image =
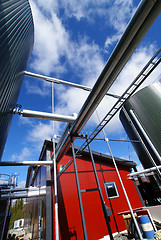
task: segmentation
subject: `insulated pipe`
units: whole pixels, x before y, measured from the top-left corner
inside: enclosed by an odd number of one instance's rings
[[[82,89],[86,91],[90,91],[93,89],[91,88],[90,87],[78,84],[66,81],[55,78],[49,77],[42,75],[29,72],[25,71],[24,74],[27,76],[36,78],[45,80],[46,81],[58,84],[62,84],[67,86],[74,87],[80,89]],[[106,93],[107,96],[113,97],[118,99],[120,96],[114,94]]]
[[[141,171],[128,174],[128,177],[132,177],[137,176],[142,174],[156,171],[157,169],[161,169],[161,165],[159,165],[159,166],[146,169],[145,169]]]
[[[128,25],[124,33],[121,38],[110,57],[92,90],[82,108],[79,113],[78,117],[70,129],[72,135],[77,135],[82,129],[97,107],[121,71],[143,38],[144,36],[159,14],[161,10],[161,0],[143,0],[140,4],[135,14]],[[60,139],[58,146],[56,150],[56,156],[58,162],[65,153],[69,147],[70,143],[70,139],[69,134],[66,134],[65,139]]]
[[[142,1],[139,7],[120,40],[117,45],[109,59],[105,67],[102,72],[93,88],[91,93],[87,99],[80,112],[78,118],[73,125],[72,129],[72,133],[76,134],[80,132],[85,124],[91,116],[117,77],[133,53],[150,27],[156,18],[159,14],[161,10],[161,1],[159,0],[153,1],[155,0],[146,0]]]
[[[46,190],[42,191],[38,191],[36,192],[35,190],[34,194],[30,192],[31,193],[21,194],[11,194],[10,198],[11,200],[14,199],[29,198],[39,197],[42,196],[46,196]],[[8,195],[4,196],[6,195],[2,196],[1,195],[1,200],[7,200],[8,199]]]
[[[53,161],[0,161],[0,166],[42,166],[49,165],[53,165]]]
[[[1,194],[6,194],[8,191],[9,193],[12,192],[10,193],[15,192],[29,191],[33,191],[46,190],[46,186],[41,186],[43,187],[35,187],[21,188],[6,189],[5,190],[3,189],[1,190]]]
[[[22,114],[23,117],[27,117],[40,119],[49,120],[57,121],[66,122],[73,123],[76,119],[76,114],[73,114],[73,116],[66,116],[57,114],[42,112],[36,111],[26,110],[22,110],[24,111],[20,111],[19,114]]]

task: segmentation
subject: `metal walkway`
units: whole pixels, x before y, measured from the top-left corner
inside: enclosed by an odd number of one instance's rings
[[[130,85],[122,95],[112,108],[107,114],[96,128],[91,134],[89,137],[89,142],[93,142],[92,141],[100,132],[115,115],[121,108],[125,102],[139,87],[146,79],[159,64],[161,61],[161,48],[159,48],[159,49],[146,65],[143,69]],[[88,143],[86,140],[80,148],[79,152],[83,151],[88,145]]]

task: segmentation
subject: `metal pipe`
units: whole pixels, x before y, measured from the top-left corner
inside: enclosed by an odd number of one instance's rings
[[[142,145],[144,150],[151,162],[152,164],[153,162],[155,167],[158,167],[157,166],[157,165],[155,166],[155,164],[154,160],[151,155],[151,154],[148,149],[145,143],[142,139],[142,137],[136,128],[136,122],[134,122],[134,118],[133,120],[132,115],[130,117],[125,108],[121,109],[123,110],[123,112],[128,120],[131,122],[131,126],[135,133],[137,137],[140,141]],[[160,188],[160,181],[158,181],[160,178],[160,173],[158,173],[159,169],[156,171],[157,175],[158,178],[157,179],[154,175],[155,179],[155,180],[159,188]]]
[[[53,166],[54,170],[53,168],[54,180],[54,197],[55,213],[55,239],[58,240],[59,240],[59,225],[58,208],[58,193],[57,176],[57,167],[55,155],[55,130],[54,126],[55,122],[53,120]],[[54,115],[54,84],[52,81],[52,112]]]
[[[125,188],[120,174],[118,168],[114,157],[111,150],[107,137],[106,140],[107,140],[106,142],[112,158],[113,159],[113,163],[115,167],[117,174],[118,177],[123,191],[124,192],[124,196],[125,196],[128,206],[130,210],[131,216],[134,222],[137,232],[139,236],[139,239],[141,240],[143,239],[142,234],[140,230],[139,226],[134,214],[132,207],[130,202]]]
[[[29,72],[25,71],[24,74],[27,76],[36,78],[41,79],[54,83],[59,84],[63,84],[68,86],[73,87],[80,89],[82,89],[86,91],[92,91],[92,88],[82,85],[70,82],[69,82],[55,78],[49,77],[42,75]],[[106,93],[107,96],[109,96],[119,99],[117,98],[121,97],[115,94]]]
[[[150,26],[159,14],[161,10],[161,1],[146,0],[142,1],[139,7],[128,26],[123,35],[109,59],[106,65],[94,86],[92,91],[87,99],[80,112],[78,119],[74,123],[72,129],[72,134],[80,132],[83,127],[92,114],[95,110],[105,95],[105,94],[109,89],[125,65],[148,30]]]
[[[80,187],[78,173],[76,161],[74,148],[72,136],[71,137],[71,145],[73,158],[74,164],[75,173],[77,188],[78,195],[80,208],[82,223],[84,238],[86,240],[88,240],[86,226],[84,214],[82,201]]]
[[[28,198],[32,197],[30,198],[41,196],[45,196],[46,194],[46,186],[42,186],[44,187],[33,187],[21,189],[9,189],[8,191],[10,195],[9,194],[10,199]],[[6,191],[4,190],[5,191],[1,192],[5,194],[2,194],[1,199],[2,200],[8,199],[7,189]],[[23,192],[26,191],[26,193]],[[21,192],[23,193],[18,193]]]
[[[130,112],[134,120],[141,131],[142,133],[149,145],[153,150],[156,156],[160,158],[158,158],[160,161],[161,163],[161,158],[159,154],[150,140],[145,131],[141,125],[135,114],[133,110],[130,110]],[[156,172],[159,178],[161,179],[161,173],[156,163],[150,153],[151,158],[150,158],[153,165],[154,166],[156,167]]]
[[[0,166],[42,166],[49,165],[53,165],[53,161],[0,161]]]
[[[140,175],[146,173],[152,172],[158,170],[156,169],[161,169],[161,165],[159,166],[150,168],[142,170],[142,171],[137,172],[128,174],[129,177],[132,177]]]
[[[48,182],[51,183],[51,168],[52,167],[48,166],[46,168],[46,202],[45,206],[46,212],[46,229],[45,233],[46,239],[51,240],[53,239],[52,236],[53,223],[52,222],[52,187],[51,185],[53,184],[48,184]],[[50,150],[47,149],[46,152],[46,158],[47,160],[50,159]]]
[[[23,111],[19,111],[19,114],[22,114],[23,117],[27,117],[40,119],[49,120],[57,121],[66,122],[72,123],[76,120],[77,116],[77,114],[73,114],[73,116],[66,116],[58,114],[49,113],[36,111],[29,110],[25,110],[25,108]]]
[[[154,0],[143,0],[140,4],[135,14],[128,25],[123,35],[115,48],[98,79],[87,99],[79,113],[78,117],[72,126],[71,131],[72,135],[78,135],[101,101],[127,62],[137,47],[148,30],[159,14],[161,10],[161,0],[152,1]],[[61,139],[59,144],[56,150],[56,158],[58,162],[68,149],[70,145],[70,138],[68,134],[66,134],[65,139]]]
[[[130,112],[133,118],[137,124],[145,138],[151,148],[156,156],[160,161],[161,164],[161,157],[153,144],[150,139],[141,125],[141,124],[137,118],[133,110],[130,110]],[[157,166],[154,160],[153,159],[153,163],[156,168]],[[161,172],[160,175],[161,177]]]
[[[29,196],[26,192],[26,194],[15,194],[17,195],[12,194],[10,197],[11,200],[14,199],[28,198],[32,198],[42,196],[46,196],[46,192],[38,193],[40,192],[30,195],[32,194],[29,194]],[[1,200],[7,200],[8,199],[8,195],[4,196],[3,197],[2,195]]]
[[[46,186],[42,186],[44,187],[36,187],[22,188],[7,189],[3,190],[5,189],[1,189],[1,194],[3,194],[4,192],[4,194],[8,192],[15,192],[30,191],[38,191],[39,189],[43,190],[46,189]]]
[[[105,203],[103,198],[103,194],[102,193],[101,188],[98,177],[97,172],[95,165],[94,159],[93,156],[90,145],[88,141],[88,137],[87,139],[88,147],[90,154],[93,168],[96,181],[100,197],[102,205],[103,212],[105,219],[109,234],[111,240],[113,240],[114,239],[112,233],[111,227],[109,222],[109,218],[107,213]]]

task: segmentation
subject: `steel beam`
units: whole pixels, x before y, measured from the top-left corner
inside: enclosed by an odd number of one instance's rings
[[[71,135],[71,144],[73,159],[74,163],[74,167],[75,173],[76,181],[78,196],[79,201],[80,209],[82,224],[84,239],[84,240],[88,240],[87,231],[86,226],[84,213],[83,208],[83,206],[81,194],[80,185],[79,181],[78,172],[75,153],[73,142],[73,139]]]
[[[88,147],[91,158],[91,160],[93,168],[96,181],[99,193],[100,198],[101,200],[102,208],[106,223],[109,234],[111,240],[114,240],[112,233],[111,227],[110,225],[109,216],[108,216],[105,204],[105,201],[104,201],[102,192],[99,180],[97,173],[96,167],[95,164],[93,155],[90,145],[88,141],[88,136],[87,139]]]

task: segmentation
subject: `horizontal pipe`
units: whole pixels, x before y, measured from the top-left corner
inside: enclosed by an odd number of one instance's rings
[[[0,161],[0,166],[42,166],[53,165],[53,161]]]
[[[117,45],[110,57],[98,79],[95,84],[87,99],[79,113],[79,114],[76,120],[73,124],[70,129],[71,134],[77,136],[93,113],[119,74],[145,35],[150,27],[153,23],[159,14],[161,10],[161,0],[143,0],[140,4],[136,12],[125,31]],[[62,138],[61,138],[56,148],[56,158],[58,162],[68,149],[70,145],[70,139],[69,135],[65,129],[66,135]]]
[[[66,116],[57,114],[42,112],[37,111],[27,110],[24,109],[23,111],[19,111],[19,114],[22,114],[23,117],[27,117],[39,119],[50,120],[56,121],[65,122],[73,123],[76,119],[76,114],[73,114],[73,116]]]
[[[36,78],[51,82],[53,82],[57,84],[61,84],[66,85],[72,87],[79,88],[77,89],[82,89],[86,91],[91,91],[92,89],[92,88],[82,85],[66,81],[55,78],[49,77],[42,75],[33,73],[26,71],[23,73],[27,76]],[[117,98],[121,97],[115,94],[106,93],[107,96],[113,97],[119,99]]]
[[[158,170],[156,169],[161,169],[161,165],[159,166],[150,168],[142,170],[142,171],[137,172],[128,174],[129,177],[132,177],[137,176],[141,174],[152,172]]]
[[[73,134],[78,134],[91,116],[105,95],[105,94],[109,89],[127,62],[137,47],[142,39],[161,10],[161,1],[146,0],[141,2],[140,7],[139,7],[124,33],[110,57],[92,90],[81,110],[77,119],[74,123],[71,130]]]
[[[45,190],[41,191],[42,192],[38,191],[33,193],[19,194],[11,194],[10,197],[11,200],[15,199],[28,198],[33,198],[42,196],[46,196],[46,190]],[[1,200],[7,200],[9,196],[7,195],[3,195],[2,197],[1,195]]]
[[[46,186],[41,186],[43,187],[35,187],[23,188],[19,188],[7,189],[3,189],[1,190],[1,194],[7,193],[8,191],[8,193],[12,192],[10,193],[15,192],[19,192],[28,191],[32,191],[45,190],[46,188]]]

